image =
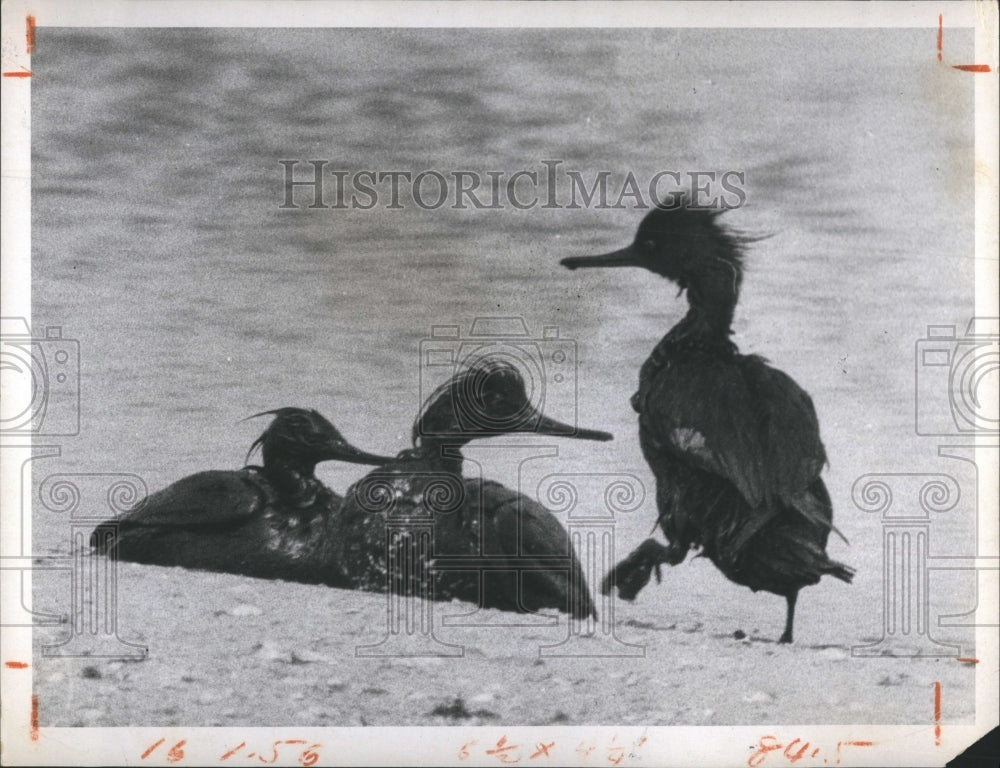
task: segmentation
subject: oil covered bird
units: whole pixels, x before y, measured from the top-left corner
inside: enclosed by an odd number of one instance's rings
[[[247,461],[260,448],[263,466],[247,466],[237,471],[209,470],[190,475],[145,498],[121,517],[101,523],[91,535],[91,546],[100,552],[115,555],[120,560],[306,582],[335,584],[340,572],[334,564],[334,540],[331,534],[342,499],[315,476],[316,463],[333,460],[372,465],[392,461],[391,457],[369,454],[350,445],[333,425],[315,410],[287,407],[254,415],[274,415],[274,419],[248,450]]]
[[[854,570],[826,556],[826,543],[833,526],[831,501],[820,473],[827,460],[812,399],[797,383],[759,356],[741,354],[731,339],[731,325],[742,281],[744,249],[753,239],[731,232],[718,221],[721,211],[694,209],[684,200],[679,206],[653,208],[642,221],[632,245],[600,256],[563,258],[561,264],[570,269],[597,267],[641,267],[668,279],[688,295],[689,312],[661,340],[641,367],[638,390],[630,402],[639,416],[640,445],[657,482],[658,523],[668,543],[647,539],[607,575],[601,587],[606,595],[616,586],[620,597],[631,601],[648,582],[654,568],[659,582],[661,564],[677,565],[697,547],[734,583],[784,596],[788,605],[781,643],[792,643],[795,606],[799,591],[828,575],[850,583]]]
[[[361,589],[421,594],[437,600],[458,599],[505,611],[532,612],[551,607],[579,618],[596,617],[593,600],[566,530],[548,509],[524,495],[498,483],[462,476],[462,447],[475,439],[510,433],[529,433],[605,441],[613,438],[609,433],[572,427],[543,415],[529,400],[523,378],[515,367],[495,356],[482,355],[430,394],[412,428],[413,448],[403,451],[395,461],[372,472],[349,489],[340,515],[343,575]],[[433,527],[433,544],[400,534],[415,533],[420,524]]]

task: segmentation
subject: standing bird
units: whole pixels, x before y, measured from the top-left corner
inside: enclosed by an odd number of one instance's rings
[[[462,447],[474,439],[513,433],[532,433],[604,441],[613,439],[611,433],[575,428],[544,416],[530,403],[523,379],[515,367],[494,357],[482,356],[445,383],[428,397],[413,427],[413,448],[401,453],[395,461],[371,473],[350,488],[341,511],[340,540],[346,549],[340,557],[345,577],[353,580],[356,588],[377,591],[397,590],[448,601],[455,598],[502,610],[526,612],[552,607],[582,619],[597,614],[581,567],[565,529],[546,507],[496,482],[462,477]],[[418,543],[405,551],[395,551],[391,532],[398,521],[423,522],[433,525],[433,551],[427,551]],[[413,569],[415,580],[390,567],[390,561]]]
[[[120,560],[315,583],[335,583],[339,569],[333,567],[330,531],[343,499],[315,477],[315,465],[321,461],[336,460],[369,465],[390,462],[391,458],[366,453],[347,443],[335,427],[316,411],[288,407],[256,414],[276,416],[250,448],[247,459],[260,448],[264,466],[248,466],[236,471],[209,470],[190,475],[151,495],[121,517],[101,523],[91,536],[91,546]]]
[[[692,548],[699,548],[728,579],[756,591],[761,589],[786,597],[787,615],[781,643],[792,643],[795,604],[799,590],[829,575],[850,583],[854,570],[827,557],[825,550],[832,523],[832,505],[820,473],[827,459],[811,397],[786,374],[769,366],[761,356],[741,354],[729,337],[742,279],[743,248],[751,241],[721,227],[718,211],[657,207],[643,218],[634,242],[626,248],[600,256],[565,258],[560,263],[567,268],[639,266],[669,279],[687,293],[689,311],[658,344],[640,369],[639,388],[630,401],[638,413],[641,449],[657,480],[658,523],[668,542],[667,547],[649,538],[611,571],[601,586],[605,595],[617,585],[621,598],[631,601],[646,584],[654,567],[659,582],[661,564],[678,565]]]

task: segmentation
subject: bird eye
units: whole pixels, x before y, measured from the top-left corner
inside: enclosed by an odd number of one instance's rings
[[[642,243],[642,246],[645,250],[650,251],[654,250],[655,246],[655,242],[652,240],[647,240]]]

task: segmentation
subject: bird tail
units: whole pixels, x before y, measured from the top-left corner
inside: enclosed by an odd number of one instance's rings
[[[821,529],[825,529],[833,532],[846,544],[851,545],[846,536],[832,523],[832,512],[825,486],[822,486],[822,496],[816,497],[814,488],[791,501],[790,506],[812,524]]]
[[[847,583],[851,583],[855,572],[853,568],[838,561],[830,559],[826,553],[825,548],[809,538],[801,536],[801,532],[788,530],[781,532],[787,535],[781,537],[788,548],[786,555],[789,565],[798,570],[803,574],[813,574],[814,583],[819,581],[820,577],[827,575],[832,576]]]
[[[853,568],[829,558],[825,550],[825,532],[816,539],[820,531],[812,526],[783,525],[762,533],[740,552],[724,552],[713,557],[713,561],[730,579],[755,589],[763,589],[780,594],[791,585],[799,588],[817,583],[826,575],[850,583],[854,574]]]
[[[103,555],[109,555],[114,554],[116,547],[118,530],[119,526],[114,522],[100,523],[91,534],[89,541],[90,547],[96,554]]]

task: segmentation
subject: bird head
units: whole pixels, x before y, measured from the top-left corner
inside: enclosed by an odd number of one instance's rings
[[[370,465],[380,465],[392,461],[391,457],[375,455],[362,451],[348,443],[334,426],[316,410],[288,407],[256,413],[248,419],[270,414],[275,417],[265,430],[250,447],[246,460],[259,448],[262,453],[264,467],[277,463],[301,465],[310,472],[320,461],[335,460]]]
[[[484,355],[460,370],[428,397],[414,425],[412,435],[414,446],[430,442],[466,443],[474,439],[512,433],[534,433],[603,441],[612,440],[612,435],[606,432],[579,428],[548,417],[531,402],[523,376],[515,366],[494,355]]]
[[[641,267],[671,280],[683,290],[695,285],[709,283],[718,284],[736,299],[742,278],[742,246],[752,239],[728,232],[718,221],[721,211],[694,208],[683,198],[677,206],[659,206],[650,211],[640,223],[634,242],[622,249],[601,255],[563,258],[560,263],[569,269],[600,267]]]

